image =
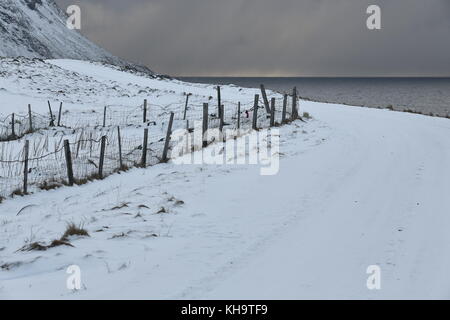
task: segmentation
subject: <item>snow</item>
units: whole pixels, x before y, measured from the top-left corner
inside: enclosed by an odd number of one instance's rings
[[[82,186],[66,187],[7,200],[0,204],[0,267],[0,299],[24,298],[29,299],[287,299],[311,298],[342,299],[449,298],[450,239],[449,192],[450,120],[389,111],[301,101],[299,110],[309,112],[313,118],[305,122],[298,121],[280,128],[280,172],[273,176],[261,176],[258,165],[178,165],[172,162],[118,174]],[[16,78],[13,73],[0,77],[0,98],[8,101],[1,113],[6,115],[31,99],[38,111],[46,112],[46,99],[62,101],[76,114],[92,108],[101,110],[105,103],[128,108],[139,105],[144,98],[166,110],[179,110],[184,103],[184,92],[192,92],[193,115],[197,115],[202,102],[215,95],[213,86],[157,79],[99,64],[69,60],[53,60],[42,62],[23,61],[18,67],[27,75],[39,72],[43,78]],[[91,236],[70,239],[73,247],[57,247],[44,251],[18,252],[27,242],[41,241],[47,244],[62,235],[68,222],[82,223]],[[225,105],[241,100],[250,105],[257,90],[228,86],[221,89]],[[81,267],[82,290],[72,292],[66,288],[67,269],[71,264]],[[381,290],[369,291],[366,286],[369,265],[379,265],[381,269]],[[12,61],[3,61],[1,73],[12,69]],[[64,94],[52,91],[55,85],[65,86]],[[56,82],[47,83],[51,74]],[[167,213],[157,213],[163,206]],[[131,97],[121,96],[128,91]],[[280,98],[275,92],[268,95]],[[24,98],[16,103],[16,96]]]

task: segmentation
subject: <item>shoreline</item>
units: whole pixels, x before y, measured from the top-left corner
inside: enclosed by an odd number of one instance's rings
[[[265,85],[266,89],[281,93],[295,86],[298,88],[298,93],[300,98],[307,101],[338,104],[379,109],[386,109],[435,117],[450,118],[450,97],[446,93],[450,87],[450,78],[444,78],[278,78],[214,77],[180,77],[181,80],[196,83],[212,83],[220,85],[233,85],[241,87],[258,89],[261,83]]]

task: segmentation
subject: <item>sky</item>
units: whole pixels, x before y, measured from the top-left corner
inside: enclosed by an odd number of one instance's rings
[[[159,73],[177,76],[359,76],[450,76],[450,0],[190,0],[54,0],[65,10],[69,4],[78,4],[81,8],[82,33],[117,56],[142,64]],[[366,12],[369,5],[378,5],[381,9],[381,30],[369,30],[365,24],[369,16]]]

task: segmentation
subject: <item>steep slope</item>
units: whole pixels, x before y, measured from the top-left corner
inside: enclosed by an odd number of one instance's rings
[[[53,0],[2,0],[0,3],[0,56],[11,57],[23,56],[29,58],[36,58],[47,59],[64,58],[104,62],[116,65],[131,67],[135,67],[134,65],[114,56],[105,50],[96,45],[84,37],[77,31],[66,28],[66,17]]]

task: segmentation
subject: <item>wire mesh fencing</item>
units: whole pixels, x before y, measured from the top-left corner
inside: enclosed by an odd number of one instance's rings
[[[205,123],[207,130],[216,129],[222,131],[240,129],[244,130],[260,129],[281,125],[298,115],[297,101],[293,99],[288,103],[287,96],[271,99],[269,107],[258,100],[246,103],[237,103],[225,102],[223,106],[215,103],[165,106],[143,104],[134,108],[106,107],[103,113],[92,111],[76,113],[67,112],[50,117],[30,113],[33,128],[48,128],[50,123],[63,125],[72,130],[56,132],[45,131],[31,135],[29,141],[24,143],[23,139],[0,142],[0,199],[13,195],[20,195],[38,189],[50,189],[74,183],[81,184],[93,179],[103,178],[116,172],[130,168],[151,166],[166,161],[165,156],[180,140],[172,136],[173,132],[184,135],[190,141],[182,153],[188,153],[194,151],[195,130],[203,130]],[[14,115],[1,120],[0,137],[11,136],[12,130],[8,131],[14,122],[14,134],[19,136],[30,132],[30,117]],[[167,107],[178,112],[168,111]],[[208,139],[207,144],[214,141]],[[174,153],[176,157],[183,155]]]

